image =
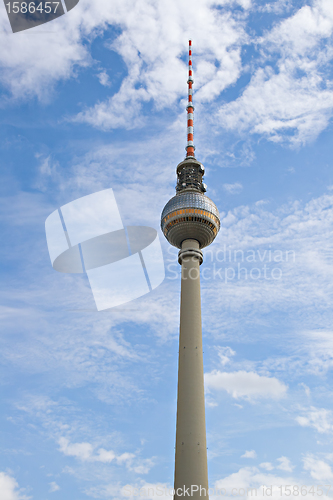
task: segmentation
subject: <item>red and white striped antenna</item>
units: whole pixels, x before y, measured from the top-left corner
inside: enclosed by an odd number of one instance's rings
[[[194,158],[195,156],[194,152],[195,148],[193,141],[193,116],[194,108],[192,98],[193,73],[192,66],[192,42],[193,41],[189,40],[189,60],[188,79],[187,84],[188,82],[188,95],[187,116],[187,145],[185,149],[187,150],[186,158],[190,157]]]

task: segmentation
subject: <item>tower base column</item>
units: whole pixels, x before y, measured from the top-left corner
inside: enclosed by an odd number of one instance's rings
[[[179,262],[182,266],[180,320],[179,358],[178,379],[177,418],[175,468],[175,500],[189,496],[196,500],[204,498],[208,500],[208,481],[207,458],[205,414],[204,383],[201,314],[200,279],[200,271],[199,267],[203,259],[199,244],[196,240],[191,239],[183,241],[179,256]]]

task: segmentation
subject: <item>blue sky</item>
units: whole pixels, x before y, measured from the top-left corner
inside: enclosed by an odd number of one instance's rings
[[[219,207],[223,227],[201,266],[209,482],[212,488],[225,488],[229,500],[232,488],[258,488],[258,497],[264,498],[261,487],[275,485],[272,496],[277,500],[286,485],[307,485],[307,497],[320,496],[318,485],[333,483],[333,436],[332,225],[333,221],[332,112],[333,7],[331,0],[192,0],[98,0],[80,0],[78,6],[62,17],[32,30],[12,34],[4,6],[0,8],[1,162],[1,325],[0,500],[67,500],[136,498],[134,488],[144,488],[141,498],[154,499],[157,486],[173,487],[180,279],[175,249],[170,249],[159,229],[160,212],[174,192],[176,165],[184,158],[186,141],[187,60],[188,38],[193,38],[193,49],[196,156],[206,167],[207,193]],[[80,197],[112,187],[125,225],[147,225],[159,230],[166,266],[166,280],[149,294],[123,306],[97,313],[86,276],[56,273],[50,263],[44,229],[45,220],[55,209]]]

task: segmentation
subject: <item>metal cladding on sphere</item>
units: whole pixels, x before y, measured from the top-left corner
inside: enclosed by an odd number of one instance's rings
[[[162,213],[161,227],[163,232],[169,243],[178,248],[181,248],[182,242],[188,239],[193,239],[199,241],[199,247],[203,248],[211,244],[215,238],[220,228],[220,222],[218,209],[212,200],[203,194],[199,192],[188,190],[178,194],[169,200]]]

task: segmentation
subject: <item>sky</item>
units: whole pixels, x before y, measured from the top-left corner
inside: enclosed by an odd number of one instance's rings
[[[256,488],[257,498],[332,498],[333,466],[333,329],[333,237],[332,117],[333,113],[333,3],[329,0],[81,0],[75,8],[52,22],[12,34],[5,7],[0,5],[0,160],[1,188],[0,481],[0,500],[170,499],[173,484],[178,352],[180,273],[176,249],[169,246],[160,230],[160,213],[175,191],[177,165],[185,157],[188,39],[192,38],[194,79],[194,138],[197,159],[206,166],[207,195],[215,201],[221,216],[221,231],[212,245],[204,251],[201,278],[209,485],[211,500],[253,497],[245,491]],[[86,274],[63,274],[52,269],[45,236],[45,220],[53,211],[77,198],[112,188],[124,225],[150,226],[158,231],[163,251],[166,277],[162,284],[146,295],[121,306],[98,312]]]

